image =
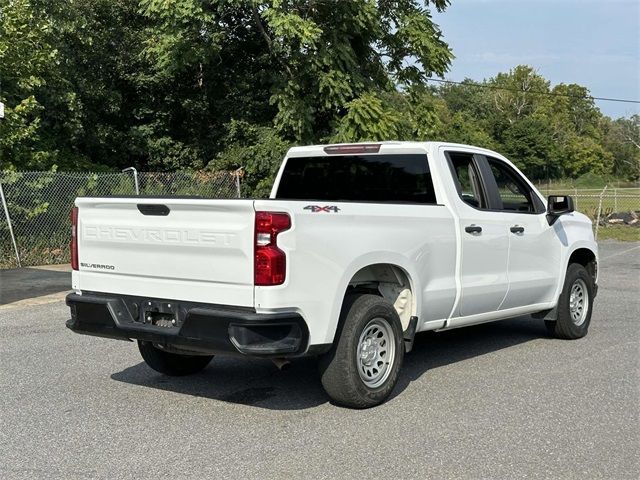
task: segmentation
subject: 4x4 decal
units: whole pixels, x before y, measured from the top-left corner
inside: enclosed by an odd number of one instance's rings
[[[327,212],[327,213],[334,212],[332,213],[337,213],[340,211],[339,207],[335,206],[323,206],[313,205],[309,205],[303,208],[306,210],[309,210],[314,213]]]

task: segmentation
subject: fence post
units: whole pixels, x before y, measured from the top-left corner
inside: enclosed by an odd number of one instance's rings
[[[614,212],[618,212],[618,205],[617,192],[617,188],[614,188]]]
[[[577,188],[574,188],[574,206],[577,211],[578,209],[578,201],[577,192]]]
[[[134,167],[128,167],[124,169],[123,168],[122,173],[127,173],[125,172],[131,171],[133,172],[135,187],[136,195],[140,196],[139,190],[138,173],[136,168]]]
[[[7,221],[9,232],[12,242],[14,250],[18,268],[21,268],[21,263],[14,234],[13,232],[11,219],[10,218],[7,204],[2,185],[0,181],[0,196]]]
[[[602,207],[603,196],[607,188],[607,184],[605,186],[601,193],[599,197],[599,202],[597,215],[596,228],[595,235],[595,239],[597,242],[599,228],[600,224],[601,211]]]
[[[237,193],[237,197],[241,199],[241,188],[240,179],[242,172],[242,167],[237,169],[234,173],[235,173],[235,181]]]

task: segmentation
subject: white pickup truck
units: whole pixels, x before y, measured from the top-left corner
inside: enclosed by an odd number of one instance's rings
[[[552,335],[570,340],[586,336],[596,292],[598,252],[589,218],[575,211],[569,196],[550,196],[547,202],[515,166],[497,152],[465,145],[433,142],[386,142],[291,148],[281,166],[269,199],[150,198],[146,197],[77,198],[72,214],[72,285],[75,292],[66,297],[72,316],[66,325],[77,333],[137,341],[142,356],[151,368],[167,375],[187,375],[204,369],[215,354],[232,354],[271,358],[280,366],[293,357],[318,356],[322,385],[335,403],[360,409],[378,404],[388,398],[399,376],[404,354],[411,350],[416,331],[443,330],[524,315],[544,319]]]

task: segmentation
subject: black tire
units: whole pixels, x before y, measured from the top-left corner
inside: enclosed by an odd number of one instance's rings
[[[379,296],[368,294],[347,296],[343,306],[338,330],[332,349],[319,359],[319,365],[322,384],[326,392],[336,404],[353,408],[368,408],[384,402],[390,395],[398,379],[402,364],[405,350],[401,323],[397,313],[391,304]],[[370,360],[372,366],[362,366],[359,356],[359,349],[361,334],[372,340],[375,345],[370,351],[374,360]],[[375,376],[371,379],[367,378],[371,385],[366,384],[359,372],[366,377],[368,372],[375,372],[377,367],[385,370],[383,374],[377,373],[380,384],[374,385]],[[383,352],[393,359],[389,363],[382,362],[378,354]],[[386,337],[393,346],[393,351],[390,346],[384,351]],[[379,323],[380,336],[374,332]]]
[[[204,369],[210,362],[214,355],[186,355],[167,352],[155,347],[152,342],[140,341],[139,339],[138,344],[139,350],[146,364],[154,370],[160,373],[171,376],[183,376],[196,373]]]
[[[582,265],[573,263],[569,265],[565,279],[563,289],[559,298],[557,321],[545,321],[546,326],[550,334],[556,338],[565,339],[576,339],[581,338],[587,335],[592,313],[593,306],[594,290],[593,280],[590,274]],[[571,292],[575,284],[586,289],[587,299],[583,303],[587,310],[581,322],[577,322],[573,319],[570,305],[571,297]]]

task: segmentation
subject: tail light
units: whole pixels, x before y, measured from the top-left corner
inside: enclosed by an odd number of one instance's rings
[[[70,214],[71,222],[71,239],[70,248],[71,266],[73,270],[79,270],[78,255],[78,242],[77,235],[78,213],[78,207],[73,207]]]
[[[284,252],[277,247],[277,235],[291,227],[291,221],[289,215],[285,213],[265,212],[256,212],[255,221],[255,246],[254,281],[255,285],[260,286],[280,285],[285,282],[286,272],[286,256]]]

